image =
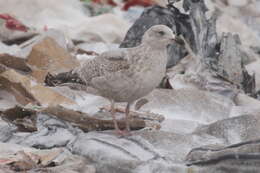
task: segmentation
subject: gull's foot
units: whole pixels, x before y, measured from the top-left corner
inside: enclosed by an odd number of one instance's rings
[[[111,112],[111,108],[109,106],[105,106],[100,108],[99,109],[103,111],[105,111],[103,110],[110,112]],[[125,113],[125,110],[122,108],[114,108],[114,111],[117,112],[121,113]]]
[[[132,131],[125,130],[115,130],[116,135],[119,137],[124,137],[131,136],[134,135],[130,132]]]

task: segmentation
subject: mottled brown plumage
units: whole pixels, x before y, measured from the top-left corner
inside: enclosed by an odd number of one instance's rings
[[[165,74],[167,59],[167,45],[174,41],[175,37],[171,29],[163,25],[157,25],[150,28],[143,36],[142,42],[139,46],[132,48],[121,49],[117,51],[106,52],[95,58],[87,61],[79,68],[75,69],[73,73],[77,73],[84,82],[98,91],[98,94],[110,100],[111,102],[111,108],[116,130],[119,131],[114,115],[114,102],[127,102],[126,113],[126,125],[128,132],[130,129],[128,119],[130,105],[136,100],[150,93],[154,88],[158,86]]]

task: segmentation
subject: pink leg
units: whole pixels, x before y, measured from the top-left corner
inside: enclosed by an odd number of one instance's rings
[[[113,120],[114,126],[117,134],[121,134],[123,132],[119,129],[118,125],[115,115],[114,102],[115,101],[111,100],[111,113]]]
[[[130,116],[129,112],[130,114],[130,108],[131,104],[129,103],[127,103],[126,110],[125,109],[126,121],[126,131],[130,132],[131,130],[129,122]]]
[[[126,119],[125,120],[126,124],[126,128],[123,134],[123,136],[131,136],[132,135],[131,132],[130,121],[129,123],[130,117],[130,109],[131,103],[127,103],[127,105],[125,111]]]
[[[114,106],[114,102],[112,99],[111,104],[111,112],[113,119],[115,130],[117,135],[123,136],[127,136],[131,135],[131,134],[130,130],[131,131],[129,122],[130,116],[130,109],[131,103],[127,103],[126,110],[125,108],[126,118],[126,130],[123,131],[119,129],[117,121],[115,115],[116,110],[115,110]]]

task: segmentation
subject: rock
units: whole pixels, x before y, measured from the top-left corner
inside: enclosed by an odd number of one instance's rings
[[[8,167],[4,166],[0,166],[0,173],[16,173],[13,171],[11,171]]]
[[[216,24],[217,32],[219,35],[219,36],[224,32],[230,32],[236,34],[238,34],[241,39],[242,44],[249,47],[250,46],[259,45],[260,41],[260,37],[258,36],[257,32],[250,28],[249,26],[239,19],[235,18],[232,17],[227,14],[223,13],[224,14],[221,14],[217,21],[217,26]]]
[[[260,60],[258,60],[256,61],[251,63],[246,66],[247,71],[252,75],[253,74],[255,75],[256,85],[256,90],[259,91],[260,89],[260,72],[259,68],[260,64]]]
[[[250,3],[250,0],[228,0],[228,4],[232,6],[242,7],[245,6]]]
[[[244,66],[249,65],[247,64],[253,63],[253,62],[258,60],[259,59],[259,55],[258,55],[257,51],[253,50],[255,49],[251,47],[249,48],[243,45],[240,45],[239,48],[243,56],[240,58],[242,58],[242,62]]]
[[[11,68],[22,71],[27,73],[31,72],[31,69],[30,68],[26,63],[25,59],[21,58],[6,54],[0,54],[0,63],[10,68]]]
[[[237,45],[241,44],[240,43],[238,35],[233,35],[229,33],[227,35],[223,35],[222,38],[220,50],[220,55],[218,58],[218,66],[217,64],[218,70],[218,74],[227,79],[231,82],[239,86],[241,85],[244,79],[243,80],[242,69],[242,57],[240,51],[240,50]]]
[[[48,30],[40,35],[38,39],[39,41],[37,42],[44,40],[44,38],[49,37],[55,40],[56,43],[65,50],[68,51],[72,50],[74,47],[72,40],[66,35],[63,32],[59,30],[53,29],[48,29]]]
[[[119,139],[113,135],[109,135],[104,134],[104,135],[96,133],[90,133],[87,135],[81,134],[83,135],[78,136],[78,140],[70,144],[69,148],[79,155],[90,158],[96,163],[95,167],[97,168],[97,172],[129,172],[132,170],[143,161],[149,159],[153,158],[153,153],[144,149],[134,142],[129,141],[125,139]],[[98,151],[97,148],[102,149]]]
[[[23,83],[27,84],[27,86],[30,81],[30,79],[25,76],[20,74],[13,70],[8,70],[2,73],[1,74],[0,81],[2,88],[3,89],[4,89],[10,93],[16,98],[17,102],[18,102],[25,105],[31,102],[31,103],[35,103],[37,102],[36,100],[31,93],[28,92],[23,85]]]
[[[259,128],[260,122],[260,118],[259,114],[257,115],[243,115],[226,119],[220,120],[211,124],[204,126],[200,127],[192,133],[202,136],[207,135],[213,136],[219,139],[223,139],[227,144],[232,144],[241,142],[251,140],[258,138],[260,130]]]
[[[56,147],[65,147],[75,154],[82,156],[88,159],[90,164],[93,164],[97,172],[127,172],[140,173],[144,170],[149,170],[152,172],[159,169],[164,173],[169,173],[173,171],[182,172],[189,170],[184,164],[185,157],[192,148],[196,148],[205,145],[211,145],[216,144],[220,145],[227,144],[227,136],[219,136],[203,131],[206,127],[197,130],[192,133],[180,134],[173,132],[175,131],[167,132],[154,130],[152,131],[147,130],[137,131],[133,131],[133,136],[123,138],[119,138],[110,131],[100,132],[94,132],[84,133],[81,131],[72,127],[69,123],[41,114],[37,120],[38,131],[33,133],[28,133],[22,134],[18,132],[14,133],[12,137],[7,140],[10,143],[17,143],[42,149]],[[227,119],[227,123],[230,124],[232,120],[233,122],[234,131],[239,125],[235,119]],[[251,122],[252,130],[258,127],[258,123],[254,124],[253,118]],[[224,131],[229,129],[224,128],[216,129],[216,131],[221,134]],[[219,127],[214,123],[208,126]],[[75,167],[71,166],[72,170],[79,170]],[[243,132],[246,134],[247,128],[245,127]],[[253,134],[258,135],[257,131]],[[75,163],[70,161],[66,163]],[[246,121],[243,125],[247,125]],[[54,167],[54,170],[59,169]]]
[[[20,44],[20,43],[29,39],[33,37],[38,34],[33,30],[32,30],[19,21],[16,17],[6,13],[1,13],[0,16],[0,41],[4,42],[4,43],[9,45],[14,44]]]
[[[5,142],[9,140],[13,136],[13,132],[17,129],[16,128],[15,126],[12,126],[2,119],[2,116],[0,119],[0,129],[1,131],[0,136],[0,140],[1,142]]]
[[[153,171],[162,170],[162,173],[167,173],[173,171],[182,172],[187,169],[183,163],[185,156],[192,148],[207,144],[223,143],[223,141],[209,135],[208,136],[196,134],[179,134],[172,132],[167,132],[154,130],[152,131],[147,130],[137,131],[133,131],[133,135],[129,137],[120,138],[115,135],[113,131],[95,132],[84,133],[80,130],[72,127],[70,123],[41,114],[37,116],[37,127],[38,131],[30,133],[13,132],[11,137],[5,140],[7,143],[15,143],[42,149],[47,149],[55,147],[59,147],[66,148],[73,153],[87,158],[89,164],[93,164],[98,172],[124,172],[136,172],[141,173],[144,169]],[[47,158],[54,158],[56,151]],[[54,159],[52,162],[42,162],[42,164],[46,163],[57,163]],[[75,167],[71,165],[71,169],[77,170],[75,165]],[[74,161],[68,161],[67,163],[74,163]]]
[[[63,121],[60,121],[54,118],[51,118],[45,115],[39,114],[41,115],[37,115],[36,119],[36,123],[37,131],[36,131],[32,133],[22,133],[18,131],[12,135],[14,136],[7,141],[10,143],[15,143],[40,149],[48,149],[56,147],[65,147],[70,140],[75,140],[75,138],[74,134],[76,134],[77,130],[73,129],[71,125]]]
[[[6,121],[15,125],[16,126],[18,131],[25,132],[32,132],[37,131],[36,122],[36,113],[35,111],[24,108],[17,106],[14,107],[9,109],[8,109],[2,112],[2,118]]]
[[[258,108],[260,105],[260,101],[249,96],[245,94],[240,93],[240,94],[237,95],[234,100],[235,104],[238,106],[248,107],[252,109]]]
[[[188,169],[195,172],[208,173],[222,172],[225,173],[234,173],[241,172],[245,173],[254,172],[258,172],[259,168],[259,161],[260,157],[259,152],[259,139],[251,140],[226,146],[206,146],[198,148],[193,149],[187,156],[187,161],[188,165],[194,165]]]
[[[15,45],[9,46],[1,42],[0,43],[0,54],[8,54],[14,56],[19,56],[20,58],[19,54],[21,50],[21,48],[17,45]]]
[[[217,13],[213,13],[211,17],[208,20],[205,13],[205,6],[202,1],[196,2],[191,2],[187,0],[185,5],[191,6],[186,10],[190,10],[189,16],[191,20],[192,31],[194,35],[194,45],[190,46],[186,43],[185,47],[193,58],[194,62],[180,67],[184,70],[183,75],[173,75],[174,77],[173,82],[176,78],[177,80],[178,87],[182,87],[186,85],[191,87],[214,92],[231,98],[235,96],[237,92],[243,90],[246,94],[255,95],[254,83],[255,83],[254,77],[248,74],[243,65],[244,61],[243,59],[247,59],[248,55],[241,49],[241,44],[238,36],[233,36],[230,34],[222,35],[221,41],[219,41],[216,30]],[[233,66],[230,69],[230,64]]]
[[[192,120],[198,122],[205,123],[209,123],[229,117],[229,114],[231,110],[231,106],[235,104],[230,99],[217,94],[211,93],[206,91],[202,91],[195,89],[182,89],[174,90],[156,89],[146,97],[145,97],[149,102],[143,106],[140,110],[146,111],[150,111],[156,113],[164,115],[166,119],[175,119]]]
[[[125,138],[117,138],[109,132],[103,133],[92,132],[87,134],[79,134],[78,139],[67,146],[76,153],[85,157],[91,158],[96,167],[97,172],[115,172],[140,173],[147,169],[153,172],[157,170],[162,173],[170,173],[171,171],[184,172],[188,170],[182,163],[185,158],[183,156],[188,152],[189,148],[199,145],[204,142],[212,144],[218,141],[216,140],[207,138],[200,138],[199,136],[181,135],[158,131],[145,131],[136,131],[133,136]]]
[[[17,137],[10,140],[9,141],[9,142],[14,143],[14,142],[19,144],[36,148],[41,149],[50,149],[56,147],[62,147],[66,146],[69,141],[74,139],[75,138],[73,133],[72,133],[68,130],[64,128],[56,128],[55,126],[51,127],[50,125],[51,130],[43,129],[42,129],[32,134],[28,134],[21,137],[18,132],[17,135],[16,133]]]
[[[25,75],[19,74],[19,73],[11,69],[1,73],[0,78],[0,82],[3,88],[14,95],[16,99],[20,104],[25,105],[29,103],[38,103],[42,105],[46,105],[51,104],[49,105],[66,104],[75,104],[75,102],[65,97],[49,88],[45,87],[41,84],[37,84],[34,80]]]
[[[259,32],[259,21],[257,17],[255,17],[259,15],[259,2],[257,1],[239,0],[233,0],[231,1],[227,0],[223,0],[223,2],[219,1],[206,1],[209,2],[213,6],[209,8],[211,12],[215,10],[216,8],[219,12],[219,16],[217,20],[217,26],[216,24],[218,36],[222,36],[222,32],[230,32],[235,34],[239,34],[241,40],[244,47],[249,47],[255,45],[259,45],[260,41]]]
[[[54,87],[54,90],[58,92],[59,93],[65,93],[65,96],[74,100],[78,104],[74,105],[66,105],[66,108],[83,112],[92,115],[94,115],[101,110],[99,109],[105,106],[110,104],[108,100],[100,96],[95,95],[87,93],[84,91],[74,91],[70,89],[67,87]]]
[[[33,70],[32,75],[38,82],[43,83],[46,76],[48,72],[55,74],[71,70],[79,65],[78,61],[74,58],[66,51],[61,47],[51,38],[47,37],[37,44],[33,46],[32,50],[30,54],[27,59],[27,63],[31,66]]]
[[[61,160],[59,164],[59,162],[57,163],[55,162],[57,166],[54,167],[44,168],[40,170],[43,171],[57,173],[63,172],[64,173],[77,173],[81,172],[86,173],[96,173],[96,170],[94,166],[92,165],[86,164],[87,160],[82,157],[74,155],[70,156]],[[56,160],[55,158],[54,162]]]
[[[188,134],[192,133],[195,129],[203,125],[195,121],[189,120],[172,119],[174,118],[171,119],[167,119],[165,120],[161,123],[161,127],[160,129],[161,131],[172,132],[179,134]]]
[[[33,148],[25,147],[20,145],[12,144],[0,143],[1,148],[0,153],[1,153],[0,164],[0,172],[5,169],[8,173],[14,171],[14,172],[25,171],[29,173],[42,172],[49,172],[58,173],[61,171],[65,173],[76,173],[80,172],[89,173],[95,173],[95,168],[87,163],[87,160],[79,156],[74,155],[64,148],[56,148],[48,150],[37,150]]]
[[[1,85],[0,90],[0,111],[4,111],[10,108],[14,107],[18,104],[19,104],[16,100],[14,96],[8,92],[4,90],[3,89]]]
[[[52,38],[58,46],[69,52],[73,51],[74,47],[72,40],[67,37],[63,32],[55,29],[48,29],[48,30],[42,33],[41,33],[34,37],[30,39],[25,41],[19,45],[20,51],[19,50],[16,54],[20,55],[18,56],[20,57],[27,58],[31,52],[33,47],[41,42],[45,39],[48,38]]]

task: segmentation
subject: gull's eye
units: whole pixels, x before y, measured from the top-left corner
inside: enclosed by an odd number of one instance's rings
[[[162,31],[157,32],[162,36],[166,34],[164,33],[166,32]]]

